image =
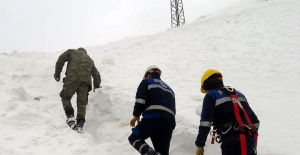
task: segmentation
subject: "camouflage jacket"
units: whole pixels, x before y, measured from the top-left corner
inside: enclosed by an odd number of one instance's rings
[[[90,91],[92,87],[92,83],[91,76],[93,77],[93,81],[94,85],[99,85],[101,82],[101,78],[100,74],[94,64],[94,62],[88,55],[85,49],[81,48],[77,49],[79,50],[70,49],[60,55],[56,63],[55,72],[60,74],[66,61],[67,62],[68,62],[65,75],[67,75],[66,76],[63,81],[66,85],[70,84],[77,81],[82,81],[88,83],[90,86],[89,91]]]

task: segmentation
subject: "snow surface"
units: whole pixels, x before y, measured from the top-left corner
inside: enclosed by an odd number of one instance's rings
[[[70,129],[65,122],[65,117],[59,95],[62,88],[62,82],[57,83],[53,78],[55,63],[61,52],[46,53],[40,52],[26,52],[0,53],[0,122],[0,155],[112,155],[139,155],[131,146],[127,139],[131,132],[129,125],[135,99],[136,89],[142,78],[144,70],[150,65],[158,65],[162,70],[162,79],[171,86],[176,95],[177,118],[177,125],[174,131],[170,149],[170,155],[194,155],[196,149],[194,142],[197,135],[199,123],[199,113],[204,95],[200,93],[200,79],[205,70],[209,68],[215,68],[223,73],[225,85],[232,86],[245,94],[252,108],[258,116],[261,122],[258,150],[258,155],[298,155],[300,140],[299,132],[300,127],[298,123],[300,104],[298,104],[300,68],[300,19],[300,0],[271,0],[258,2],[253,6],[245,6],[233,7],[225,11],[204,17],[200,17],[196,22],[165,32],[150,36],[129,38],[102,46],[86,47],[102,76],[102,89],[90,93],[84,134],[79,134]],[[220,154],[220,149],[218,144],[211,145],[209,137],[205,149],[205,155],[215,155]],[[76,97],[72,101],[75,108]]]

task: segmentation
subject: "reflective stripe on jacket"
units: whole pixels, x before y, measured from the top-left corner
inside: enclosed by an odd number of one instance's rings
[[[146,79],[142,80],[137,90],[136,96],[136,100],[134,108],[133,115],[138,117],[139,116],[143,114],[144,119],[145,118],[161,118],[175,122],[175,116],[176,112],[175,103],[175,95],[172,89],[164,82],[158,77],[152,77],[154,78]]]

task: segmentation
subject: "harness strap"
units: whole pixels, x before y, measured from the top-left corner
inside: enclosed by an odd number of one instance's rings
[[[245,127],[240,114],[240,109],[238,99],[236,95],[234,94],[230,94],[230,96],[232,100],[233,104],[234,112],[237,122],[238,123],[240,132],[239,135],[241,150],[241,155],[247,155],[247,149],[246,149],[247,147],[246,142]]]
[[[254,148],[257,148],[257,144],[258,134],[256,130],[256,128],[253,124],[250,118],[245,110],[238,99],[234,89],[229,87],[224,88],[228,91],[225,93],[229,95],[232,101],[234,110],[234,114],[238,125],[239,127],[239,136],[241,151],[241,155],[247,155],[247,154],[246,133],[247,131],[249,136],[253,136],[255,140],[256,144],[256,147]],[[240,111],[241,110],[248,124],[246,126],[244,123],[241,116]],[[211,144],[213,144],[215,139],[215,132],[213,132],[213,134]],[[247,126],[247,130],[246,128]]]
[[[241,107],[241,109],[243,112],[246,120],[250,126],[251,128],[252,134],[253,132],[253,137],[255,138],[256,144],[257,146],[258,133],[255,126],[252,122],[250,118],[243,107]],[[239,104],[240,105],[241,105],[239,101],[238,100]]]

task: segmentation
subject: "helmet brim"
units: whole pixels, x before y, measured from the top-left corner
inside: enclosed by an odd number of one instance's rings
[[[208,92],[202,88],[201,87],[200,91],[205,94]]]

